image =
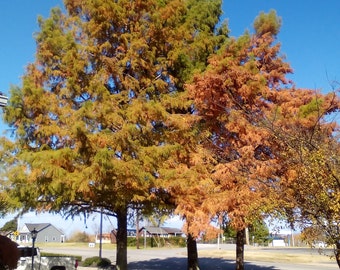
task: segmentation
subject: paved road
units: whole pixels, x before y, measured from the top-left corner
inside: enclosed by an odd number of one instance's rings
[[[187,266],[186,248],[153,249],[128,249],[128,270],[185,270]],[[306,263],[285,262],[281,256],[276,263],[274,258],[271,262],[262,261],[259,259],[246,262],[246,270],[332,270],[339,269],[335,262],[329,262],[322,259],[320,254],[320,262]],[[200,270],[235,270],[235,261],[230,259],[221,258],[204,255],[199,258]],[[313,254],[317,255],[317,250],[312,250],[308,248],[304,249],[276,248],[260,248],[246,247],[246,252],[257,252],[275,257],[284,254],[290,255],[291,254]],[[43,248],[42,251],[77,255],[81,255],[84,259],[88,257],[99,256],[98,247],[94,248],[65,248],[59,247],[57,248]],[[102,256],[109,259],[114,263],[116,260],[115,255],[115,250],[109,250],[103,249]],[[199,251],[217,251],[217,245],[198,245]],[[235,245],[220,245],[218,253],[229,252],[233,252]]]

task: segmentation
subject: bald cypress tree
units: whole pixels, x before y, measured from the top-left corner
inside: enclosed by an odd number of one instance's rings
[[[91,1],[65,0],[65,14],[59,9],[53,9],[48,19],[39,18],[40,31],[36,34],[37,48],[35,61],[28,66],[22,80],[22,87],[12,87],[10,104],[6,111],[5,119],[14,130],[15,140],[4,145],[8,151],[6,162],[11,187],[9,191],[12,197],[21,202],[23,211],[33,209],[64,213],[71,216],[98,211],[115,216],[118,224],[117,237],[117,269],[127,269],[127,226],[129,209],[141,207],[146,213],[158,208],[171,207],[165,184],[160,181],[161,166],[181,145],[185,134],[189,135],[190,126],[183,125],[182,115],[191,115],[191,104],[184,90],[184,83],[190,80],[193,73],[204,69],[209,55],[219,47],[226,37],[226,31],[217,32],[216,26],[221,12],[221,1],[170,0],[166,1],[151,0],[121,1],[99,0]]]
[[[214,191],[205,198],[205,203],[210,212],[221,216],[227,214],[231,224],[236,231],[236,270],[244,270],[244,251],[246,228],[256,220],[261,219],[261,215],[273,204],[270,194],[274,189],[272,183],[277,177],[278,160],[274,158],[277,148],[267,127],[263,124],[266,120],[266,116],[272,112],[277,104],[276,96],[280,94],[280,90],[290,84],[285,75],[291,72],[291,68],[280,55],[280,44],[274,42],[280,26],[280,20],[272,10],[269,14],[262,13],[256,19],[254,25],[255,34],[246,33],[237,39],[231,39],[227,46],[209,60],[210,65],[204,73],[195,76],[194,83],[188,86],[195,99],[195,104],[198,112],[210,133],[210,141],[207,145],[217,161],[211,177],[214,182]]]
[[[338,146],[337,124],[330,122],[331,116],[339,111],[339,98],[333,93],[323,95],[317,91],[305,89],[296,89],[286,76],[293,71],[280,54],[280,44],[275,41],[281,21],[273,10],[267,14],[261,13],[254,21],[254,34],[247,33],[237,39],[230,41],[222,52],[210,58],[210,64],[205,72],[195,77],[194,83],[188,86],[195,99],[195,104],[199,115],[212,135],[208,147],[218,161],[213,171],[212,178],[215,182],[214,191],[210,194],[204,190],[202,194],[207,194],[206,203],[212,214],[227,214],[231,225],[236,231],[236,270],[244,270],[245,229],[266,214],[274,212],[279,213],[285,211],[290,223],[299,222],[308,227],[307,235],[322,232],[332,244],[336,245],[340,235],[334,230],[338,223],[339,204],[337,203],[339,184],[336,166]],[[339,252],[335,248],[335,254],[339,263]]]

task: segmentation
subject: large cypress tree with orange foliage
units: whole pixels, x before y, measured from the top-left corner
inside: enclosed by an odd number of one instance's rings
[[[208,203],[215,206],[215,213],[227,213],[233,225],[237,231],[237,244],[236,253],[237,269],[243,269],[243,252],[245,229],[252,219],[258,217],[267,203],[268,186],[277,166],[276,159],[272,158],[273,152],[272,144],[268,130],[261,124],[272,107],[276,95],[282,86],[289,83],[285,76],[292,71],[288,65],[279,54],[280,45],[274,42],[280,26],[280,20],[272,10],[269,14],[260,14],[254,24],[255,31],[253,35],[246,33],[237,39],[231,39],[224,50],[210,59],[207,71],[202,75],[195,77],[194,83],[188,87],[194,98],[197,109],[211,134],[209,147],[215,155],[218,163],[215,167],[213,175],[217,192],[210,197]]]
[[[283,141],[273,129],[276,124],[288,134],[300,126],[304,128],[312,128],[313,123],[308,121],[308,117],[301,114],[299,122],[289,117],[284,118],[285,110],[290,113],[297,112],[313,101],[315,95],[314,91],[298,89],[294,88],[285,75],[293,71],[280,54],[280,44],[275,41],[282,21],[273,10],[267,14],[261,13],[254,22],[254,34],[246,33],[236,39],[231,39],[220,53],[210,58],[208,68],[203,74],[196,76],[193,83],[188,86],[189,92],[193,95],[198,113],[210,133],[209,142],[205,145],[213,154],[218,163],[215,167],[212,176],[215,185],[214,192],[208,196],[206,203],[214,214],[227,213],[233,226],[237,231],[236,261],[238,270],[244,269],[244,248],[245,228],[264,213],[277,210],[283,206],[278,198],[278,194],[288,169],[284,164],[286,148]],[[323,99],[327,101],[327,97],[319,95]],[[284,119],[284,123],[278,121],[277,116],[280,120]],[[330,108],[334,110],[335,102]]]

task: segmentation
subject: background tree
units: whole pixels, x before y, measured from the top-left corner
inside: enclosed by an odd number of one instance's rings
[[[340,187],[338,164],[339,158],[338,124],[332,121],[334,114],[338,112],[339,108],[339,99],[335,93],[330,93],[325,96],[315,92],[313,97],[297,112],[289,111],[284,116],[279,112],[273,123],[273,128],[276,134],[282,141],[284,151],[282,151],[286,173],[282,176],[286,179],[282,183],[281,197],[284,205],[285,213],[293,226],[299,226],[304,233],[305,238],[311,244],[321,236],[326,243],[330,246],[334,246],[334,253],[337,263],[340,268],[340,232],[339,215],[340,205],[339,201]],[[287,118],[294,119],[294,122],[290,121],[290,127],[291,131],[288,135],[284,129]],[[280,111],[283,111],[287,105],[282,105]],[[286,100],[287,103],[292,103],[292,98],[290,101]]]
[[[74,232],[73,232],[67,241],[69,242],[86,243],[93,242],[93,239],[91,239],[90,234],[89,236],[86,232],[76,231]]]
[[[206,225],[210,217],[209,208],[202,206],[202,202],[204,198],[204,193],[212,190],[209,186],[211,186],[209,166],[211,157],[202,147],[203,138],[207,135],[200,128],[200,123],[195,114],[191,96],[184,92],[182,98],[187,102],[185,107],[178,111],[181,125],[180,132],[176,133],[172,133],[172,138],[177,145],[173,155],[165,162],[160,172],[160,177],[166,190],[168,191],[172,201],[176,208],[175,213],[180,215],[185,222],[184,229],[187,235],[188,269],[199,269],[196,239],[202,232],[206,235],[210,233],[211,227]],[[191,7],[192,12],[188,15],[186,22],[183,26],[185,28],[194,26],[195,30],[194,36],[196,41],[193,45],[195,50],[188,47],[184,54],[181,54],[181,64],[186,63],[186,68],[183,69],[186,80],[181,82],[190,81],[191,77],[194,72],[200,72],[205,69],[208,57],[222,46],[227,38],[228,30],[226,25],[222,24],[221,28],[217,28],[218,19],[221,14],[221,1],[188,1]],[[199,61],[192,67],[192,60],[199,56]],[[191,56],[194,51],[196,55],[194,58]]]
[[[267,130],[258,125],[268,107],[268,99],[272,96],[271,92],[287,81],[284,76],[292,70],[278,55],[279,45],[272,46],[280,23],[274,12],[270,12],[275,16],[262,14],[255,22],[263,21],[256,25],[256,33],[252,36],[247,33],[238,39],[230,41],[225,49],[221,49],[221,53],[211,58],[209,68],[203,76],[196,76],[194,83],[189,88],[195,99],[199,113],[206,123],[211,133],[211,143],[209,147],[214,152],[218,162],[213,176],[216,186],[213,198],[209,198],[208,202],[215,207],[215,213],[228,213],[232,225],[237,231],[237,248],[236,253],[237,269],[243,269],[243,249],[245,234],[245,229],[251,221],[251,217],[255,217],[261,213],[261,209],[265,204],[268,179],[272,176],[275,165],[275,160],[271,158]]]
[[[2,189],[2,192],[0,192],[0,215],[1,217],[13,211],[13,209],[17,209],[21,207],[21,203],[19,199],[11,196],[10,197],[8,193],[4,192],[10,185],[9,181],[7,181],[6,175],[7,171],[8,159],[15,159],[15,158],[12,153],[15,153],[7,150],[11,149],[15,151],[15,149],[11,148],[12,146],[12,142],[7,140],[7,138],[1,136],[0,141],[0,156],[2,157],[0,161],[0,185]]]
[[[258,243],[256,244],[265,245],[268,243],[270,232],[269,234],[269,229],[266,223],[262,220],[255,220],[250,224],[247,226],[248,232],[249,242],[253,244]],[[236,237],[237,232],[232,226],[231,221],[227,218],[225,218],[222,222],[223,236],[230,239],[231,237],[233,240],[237,238]]]
[[[210,132],[210,144],[206,146],[213,152],[218,163],[215,167],[213,177],[216,192],[205,202],[214,208],[213,213],[219,214],[227,213],[231,223],[237,232],[237,242],[236,253],[237,269],[244,269],[243,256],[245,232],[245,227],[262,218],[262,214],[268,212],[275,205],[276,195],[274,188],[281,174],[281,165],[276,153],[280,148],[280,142],[273,140],[272,133],[267,125],[267,117],[275,111],[278,104],[278,97],[290,82],[285,76],[292,71],[290,67],[279,54],[280,50],[280,44],[275,42],[280,25],[280,20],[274,10],[267,14],[261,13],[254,22],[255,34],[246,33],[237,39],[231,39],[227,44],[226,48],[222,48],[220,53],[210,58],[208,70],[202,75],[195,76],[194,83],[188,86],[191,93],[194,97],[198,112]]]
[[[223,232],[223,235],[227,238],[231,238],[233,239],[233,243],[236,238],[236,230],[231,226],[230,221],[227,216],[228,215],[225,215],[221,223]]]
[[[164,160],[168,159],[174,151],[179,149],[185,136],[189,137],[188,125],[183,125],[183,117],[191,113],[191,104],[185,95],[183,86],[193,72],[204,68],[209,54],[216,49],[226,36],[223,31],[215,32],[221,10],[221,1],[187,1],[175,0],[119,1],[99,0],[91,1],[65,0],[66,15],[60,9],[54,9],[46,20],[39,18],[40,31],[36,34],[37,50],[35,62],[28,66],[22,80],[22,87],[13,87],[5,118],[14,131],[15,141],[3,144],[7,154],[5,159],[10,185],[9,196],[22,203],[23,211],[34,209],[41,211],[61,212],[69,216],[96,211],[117,217],[117,269],[127,269],[126,242],[129,209],[140,208],[147,214],[156,209],[164,209],[173,207],[159,173]]]
[[[13,219],[5,223],[0,230],[0,231],[7,232],[13,232],[17,230],[18,226],[18,219],[16,218]]]
[[[268,226],[267,225],[263,220],[255,220],[253,223],[248,226],[249,232],[249,236],[250,240],[252,243],[253,244],[257,243],[258,244],[267,245],[269,240],[269,235],[270,235]]]

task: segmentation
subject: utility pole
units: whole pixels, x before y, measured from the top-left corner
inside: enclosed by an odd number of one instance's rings
[[[103,224],[102,226],[103,220],[103,210],[101,207],[100,218],[100,229],[99,238],[100,236],[99,243],[99,258],[102,258],[102,228]]]

